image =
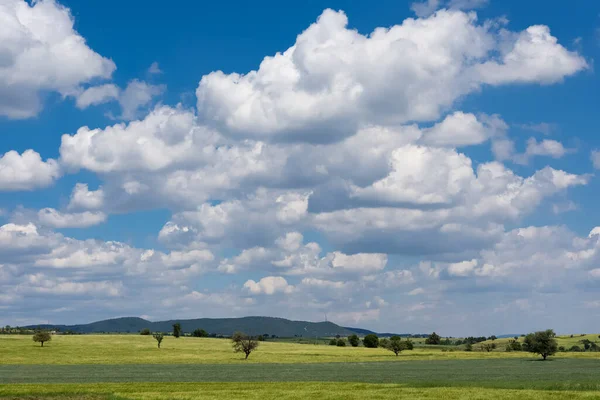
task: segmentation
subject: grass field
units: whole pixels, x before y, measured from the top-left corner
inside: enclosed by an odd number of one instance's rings
[[[288,343],[263,342],[246,363],[239,354],[233,354],[229,340],[200,338],[165,338],[160,350],[152,337],[136,335],[97,335],[63,336],[57,335],[42,348],[27,336],[0,336],[0,399],[37,399],[56,398],[97,400],[140,399],[287,399],[323,398],[328,399],[394,399],[398,398],[417,399],[501,399],[508,398],[531,399],[600,399],[600,353],[561,353],[548,362],[539,361],[535,355],[519,352],[446,352],[433,348],[422,348],[403,352],[398,358],[387,350]],[[580,340],[586,337],[568,337],[563,340]]]
[[[246,362],[241,354],[234,354],[229,341],[225,339],[195,338],[178,338],[166,337],[159,350],[152,336],[128,335],[55,335],[51,342],[45,344],[43,348],[32,341],[29,335],[0,335],[0,348],[2,352],[0,364],[186,364],[271,363],[313,363],[395,361],[408,359],[413,360],[431,360],[533,357],[527,353],[481,352],[445,352],[435,348],[417,348],[412,351],[404,351],[398,358],[392,353],[381,348],[375,349],[287,343],[262,342],[258,351],[254,352]],[[556,357],[600,358],[600,353],[561,353]]]

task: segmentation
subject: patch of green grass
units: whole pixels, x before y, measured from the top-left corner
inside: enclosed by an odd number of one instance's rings
[[[21,384],[153,382],[295,382],[299,381],[328,382],[393,383],[416,387],[481,387],[507,389],[582,390],[600,390],[598,375],[600,360],[570,359],[556,359],[552,361],[542,361],[523,359],[489,359],[485,360],[449,360],[358,363],[292,364],[249,364],[126,365],[0,365],[0,384]]]
[[[0,347],[2,354],[0,365],[31,364],[184,364],[289,363],[371,362],[376,361],[423,360],[481,359],[500,358],[516,359],[532,356],[526,353],[485,352],[444,352],[437,348],[418,348],[412,351],[403,351],[399,357],[384,349],[357,348],[289,343],[261,342],[257,351],[252,353],[248,361],[244,361],[243,356],[233,353],[230,341],[226,339],[196,338],[187,337],[181,338],[166,337],[158,350],[156,342],[151,336],[131,335],[55,335],[43,348],[33,342],[30,336],[8,335],[0,335]],[[600,359],[600,353],[563,353],[556,356],[563,356]]]
[[[194,399],[251,399],[255,400],[290,399],[347,399],[351,400],[376,399],[384,400],[391,399],[413,399],[417,400],[439,398],[448,400],[461,399],[473,399],[488,400],[511,399],[539,400],[546,399],[599,399],[600,395],[596,392],[578,391],[580,392],[473,388],[417,388],[394,384],[382,384],[297,382],[293,383],[170,383],[105,384],[99,385],[20,385],[0,386],[0,399],[50,399],[54,398],[67,399],[106,400],[129,399],[158,400],[177,399],[181,400]]]

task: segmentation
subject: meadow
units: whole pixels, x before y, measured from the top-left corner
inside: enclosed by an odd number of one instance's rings
[[[549,361],[539,361],[535,355],[521,352],[444,351],[440,348],[422,347],[403,352],[397,357],[388,350],[274,342],[263,342],[246,362],[240,354],[234,354],[227,339],[165,337],[160,350],[151,336],[129,335],[56,335],[42,348],[25,335],[0,335],[0,399],[76,398],[81,399],[193,399],[199,398],[298,399],[312,398],[379,399],[406,398],[489,399],[512,398],[535,399],[600,399],[600,353],[559,353]]]

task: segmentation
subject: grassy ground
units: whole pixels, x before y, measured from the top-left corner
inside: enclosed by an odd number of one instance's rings
[[[243,356],[233,353],[230,342],[225,339],[193,338],[178,338],[166,337],[159,350],[152,336],[130,335],[83,335],[67,336],[55,335],[51,342],[45,344],[43,348],[33,342],[30,336],[18,335],[0,335],[0,347],[2,354],[0,358],[0,365],[5,364],[198,364],[263,363],[310,363],[418,360],[479,359],[496,358],[515,358],[532,357],[526,353],[485,352],[443,352],[439,349],[431,348],[418,348],[412,351],[405,351],[398,357],[381,348],[374,349],[286,343],[262,342],[256,352],[252,353],[248,361],[244,361]],[[600,359],[600,353],[567,353],[558,355],[563,356]]]
[[[0,365],[0,384],[25,384],[128,382],[284,382],[307,381],[338,382],[386,383],[404,384],[414,387],[453,387],[479,387],[507,389],[580,390],[600,390],[598,375],[600,360],[572,359],[557,359],[547,362],[524,359],[484,359],[480,360],[450,360],[358,363],[288,364],[142,365]]]
[[[586,339],[596,343],[600,345],[600,335],[596,334],[580,334],[572,336],[570,335],[557,336],[557,342],[559,347],[563,346],[567,349],[571,348],[572,346],[576,345],[583,349],[583,345],[581,341]],[[501,339],[497,339],[494,341],[486,341],[481,343],[495,343],[497,347],[496,351],[504,352],[506,346],[510,340],[514,340],[514,338],[503,338]],[[517,341],[523,343],[524,337],[518,337]],[[473,346],[476,349],[481,347],[481,344],[477,344]],[[571,354],[567,355],[571,357],[578,353],[570,353]],[[599,357],[600,357],[600,353],[596,353]]]
[[[0,399],[39,399],[52,398],[85,400],[160,399],[252,399],[256,400],[287,399],[347,399],[352,400],[375,399],[440,399],[450,400],[461,399],[480,400],[515,399],[536,400],[549,399],[553,400],[564,399],[600,399],[599,392],[577,391],[548,391],[472,388],[417,388],[391,384],[365,384],[299,382],[297,383],[237,383],[223,384],[219,383],[131,384],[69,385],[47,385],[43,386],[25,385],[0,386]]]

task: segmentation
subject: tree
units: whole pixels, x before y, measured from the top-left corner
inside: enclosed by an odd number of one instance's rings
[[[441,341],[441,337],[434,332],[425,340],[425,344],[432,345],[439,345]]]
[[[470,352],[473,350],[473,345],[469,342],[467,342],[465,346],[465,351]]]
[[[180,323],[177,323],[173,324],[173,335],[175,338],[179,338],[181,335],[181,327]]]
[[[556,335],[552,329],[549,329],[545,331],[540,331],[528,334],[524,340],[524,345],[526,350],[536,354],[540,354],[545,361],[549,355],[550,356],[556,353],[558,349],[557,342],[555,338]]]
[[[512,339],[508,342],[507,349],[510,348],[510,351],[522,351],[522,347],[521,343],[516,340]]]
[[[494,335],[493,335],[489,337],[488,340],[494,341],[498,338]]]
[[[344,339],[343,338],[339,338],[341,339],[338,339],[336,345],[339,347],[345,347],[346,345],[346,343]]]
[[[407,338],[405,342],[406,350],[412,350],[414,349],[414,345],[412,341],[408,338]]]
[[[379,339],[377,335],[373,334],[367,334],[363,339],[363,343],[364,347],[371,348],[377,348],[379,344]]]
[[[329,345],[334,346],[338,345],[337,344],[337,339],[333,338],[332,338],[329,343]]]
[[[348,341],[352,347],[358,347],[360,341],[359,337],[355,334],[348,336]]]
[[[38,330],[37,330],[33,336],[33,341],[37,343],[41,343],[41,347],[43,347],[44,343],[44,342],[48,342],[52,339],[51,335],[48,331]]]
[[[152,334],[154,338],[157,342],[157,343],[159,350],[161,346],[161,342],[162,342],[164,338],[164,334],[160,332]]]
[[[145,328],[140,331],[140,335],[150,335],[151,333],[150,329],[149,328]]]
[[[392,336],[390,339],[385,342],[385,346],[382,347],[384,347],[388,350],[393,352],[397,357],[401,351],[407,349],[406,342],[402,341],[401,337],[397,336]]]
[[[194,331],[192,334],[194,337],[207,337],[209,336],[208,332],[203,329],[199,329],[199,328],[195,330]]]
[[[255,350],[258,346],[259,342],[250,336],[240,332],[236,332],[232,337],[233,348],[235,353],[241,352],[245,353],[245,359],[249,359],[248,358],[251,352]]]
[[[486,344],[482,344],[482,351],[491,352],[495,347],[495,345],[487,343]]]

